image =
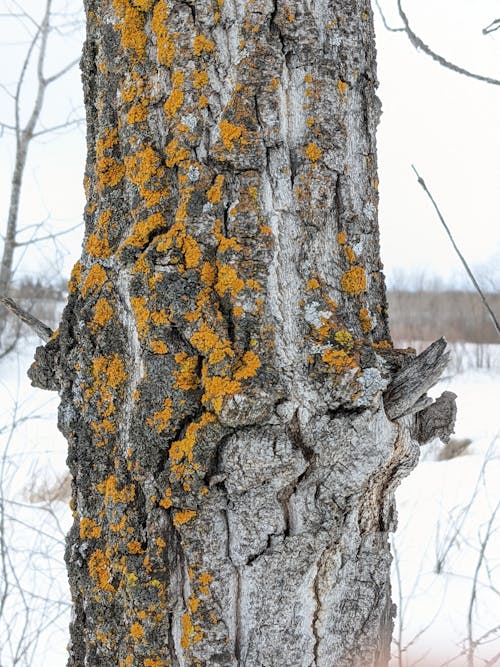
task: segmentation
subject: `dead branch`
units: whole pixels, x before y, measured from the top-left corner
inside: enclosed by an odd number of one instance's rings
[[[0,296],[0,303],[4,306],[20,320],[29,326],[44,342],[48,342],[53,333],[52,329],[23,309],[10,298]]]

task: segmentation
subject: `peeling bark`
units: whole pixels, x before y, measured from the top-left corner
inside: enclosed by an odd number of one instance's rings
[[[414,361],[412,353],[391,348],[378,244],[375,130],[378,118],[372,14],[364,2],[244,1],[87,0],[88,32],[82,63],[88,121],[87,204],[84,249],[70,281],[70,297],[57,335],[38,351],[30,376],[36,385],[61,391],[60,428],[68,439],[75,522],[68,538],[67,560],[74,605],[68,665],[280,667],[319,667],[387,664],[394,611],[390,596],[388,531],[395,530],[394,489],[418,462],[418,434],[432,432],[417,426],[415,414],[432,381],[410,388],[408,400],[399,380]]]

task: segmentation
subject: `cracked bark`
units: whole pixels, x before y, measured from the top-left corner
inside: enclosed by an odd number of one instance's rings
[[[418,438],[450,432],[450,396],[431,412],[424,393],[436,379],[435,367],[391,347],[378,243],[375,132],[379,111],[376,89],[374,36],[370,9],[360,0],[327,3],[227,0],[190,3],[158,0],[87,0],[88,34],[82,62],[88,121],[86,234],[81,259],[72,273],[69,299],[58,333],[38,352],[30,373],[35,384],[61,392],[59,426],[68,439],[75,522],[68,538],[67,562],[74,603],[68,665],[282,667],[376,666],[387,663],[393,610],[390,597],[388,532],[395,529],[394,489],[418,462]],[[424,376],[404,389],[409,367],[421,369]],[[446,353],[440,342],[434,359],[439,368]]]

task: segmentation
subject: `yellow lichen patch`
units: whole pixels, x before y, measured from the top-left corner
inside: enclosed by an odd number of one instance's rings
[[[234,357],[234,352],[232,349],[230,341],[225,339],[220,339],[217,333],[211,328],[203,322],[200,326],[199,331],[194,333],[190,339],[190,343],[201,353],[208,358],[209,364],[214,364],[224,360],[227,357]]]
[[[169,453],[170,458],[177,464],[184,459],[189,463],[193,461],[193,450],[196,442],[196,438],[198,431],[216,419],[215,415],[209,412],[205,412],[200,418],[198,422],[193,422],[189,424],[186,430],[185,435],[182,439],[173,443],[170,448]],[[172,465],[173,471],[177,473],[178,477],[182,476],[183,470],[182,466]]]
[[[169,323],[170,319],[165,309],[162,309],[158,311],[151,311],[151,319],[154,324],[158,326]]]
[[[168,189],[162,188],[153,190],[146,185],[154,179],[157,183],[158,179],[163,179],[165,175],[165,170],[162,164],[160,157],[151,146],[146,146],[134,154],[125,157],[125,172],[127,179],[138,186],[141,195],[145,203],[148,208],[157,204],[168,195]]]
[[[169,425],[172,415],[172,400],[168,398],[165,398],[163,404],[163,409],[159,411],[154,413],[152,418],[148,418],[146,421],[147,425],[155,429],[159,433],[161,433],[167,429]]]
[[[133,540],[127,544],[127,548],[129,553],[132,554],[139,554],[143,553],[143,548],[140,542]]]
[[[149,11],[149,10],[153,4],[154,0],[132,0],[133,5],[142,11],[145,12]]]
[[[134,623],[133,623],[130,629],[130,633],[133,638],[137,641],[142,638],[144,634],[144,630],[142,625],[140,623],[136,622]]]
[[[168,348],[164,341],[158,340],[154,340],[150,342],[150,347],[152,351],[156,354],[167,354],[168,352]]]
[[[146,658],[143,663],[143,667],[166,667],[168,663],[164,660],[158,657],[154,657],[156,658]]]
[[[337,234],[337,241],[339,245],[343,245],[346,243],[347,239],[346,233],[342,231]]]
[[[180,371],[174,371],[174,375],[176,378],[175,388],[179,388],[186,391],[198,388],[200,380],[197,374],[198,358],[196,355],[191,356],[183,352],[175,354],[175,361],[180,367]]]
[[[140,104],[134,105],[130,108],[127,114],[127,124],[133,124],[143,122],[147,119],[147,105],[144,100]]]
[[[80,521],[80,539],[96,539],[100,538],[102,532],[102,528],[97,524],[92,519],[87,517],[83,517]]]
[[[242,279],[238,277],[236,270],[231,266],[219,263],[217,273],[217,280],[215,285],[215,289],[218,295],[222,298],[228,291],[232,297],[235,298],[245,285]]]
[[[202,595],[209,595],[209,584],[213,581],[213,577],[209,572],[205,572],[200,574],[198,580],[200,585],[199,590]]]
[[[222,221],[219,219],[217,219],[215,224],[213,233],[216,238],[218,242],[218,248],[219,252],[223,253],[230,249],[238,252],[243,250],[243,247],[237,242],[236,237],[227,237],[221,232],[222,226]]]
[[[112,578],[110,570],[111,568],[109,557],[100,549],[96,549],[91,555],[88,562],[88,567],[89,573],[92,579],[95,580],[96,584],[100,589],[113,593],[115,590],[114,586],[110,583]]]
[[[182,525],[187,523],[196,516],[196,511],[192,510],[181,510],[176,512],[175,513],[173,519],[174,526]]]
[[[171,118],[179,111],[183,104],[184,100],[184,93],[181,88],[184,83],[184,74],[181,70],[177,70],[172,75],[172,85],[173,87],[169,97],[165,103],[164,108],[167,118]]]
[[[307,281],[307,287],[310,289],[317,289],[321,286],[320,285],[319,281],[316,278],[312,278]]]
[[[193,596],[192,596],[188,599],[187,603],[188,607],[191,612],[192,613],[196,613],[199,607],[200,601],[199,599]]]
[[[215,413],[219,414],[222,408],[225,399],[237,393],[241,390],[241,382],[226,377],[222,377],[217,375],[213,376],[205,376],[203,379],[204,389],[204,393],[202,397],[202,403],[211,405]]]
[[[96,153],[98,157],[102,156],[105,150],[110,149],[118,143],[118,130],[115,128],[111,129],[105,129],[103,133],[98,137],[96,145]]]
[[[362,327],[363,333],[369,333],[372,328],[372,324],[368,309],[362,307],[359,311],[359,317]]]
[[[214,185],[207,191],[207,198],[210,203],[215,204],[220,202],[222,197],[222,187],[225,179],[223,175],[220,174],[216,176]]]
[[[167,21],[169,13],[166,0],[158,0],[154,8],[151,23],[151,27],[156,37],[157,56],[159,64],[164,65],[169,68],[175,55],[175,45],[174,40],[177,35],[170,35],[167,26]]]
[[[365,270],[362,267],[354,266],[343,274],[341,278],[341,284],[342,290],[350,295],[357,295],[365,291],[367,287]]]
[[[144,56],[146,43],[147,39],[145,31],[145,19],[142,11],[137,8],[127,0],[113,0],[113,6],[120,20],[116,27],[120,32],[122,46],[127,49],[133,50],[140,59]]]
[[[71,293],[75,293],[78,289],[81,283],[82,279],[83,268],[82,263],[79,261],[75,263],[72,269],[70,279],[68,283],[68,291]]]
[[[92,373],[95,379],[106,387],[110,387],[114,389],[120,384],[124,382],[126,378],[125,365],[116,352],[111,356],[102,356],[94,358],[92,363],[93,367]]]
[[[86,247],[87,252],[94,257],[103,259],[107,258],[111,255],[111,251],[108,240],[105,238],[100,238],[95,234],[90,234],[87,240]]]
[[[306,74],[304,78],[305,83],[310,84],[313,82],[313,78],[311,74]]]
[[[162,508],[167,509],[171,507],[172,505],[172,500],[171,498],[172,494],[172,490],[169,486],[165,491],[164,496],[159,502],[159,504]]]
[[[255,376],[258,370],[261,366],[261,363],[256,353],[252,351],[247,351],[243,356],[241,360],[241,364],[235,371],[233,377],[237,380],[243,380],[248,379]]]
[[[351,265],[352,264],[357,260],[357,259],[356,255],[352,248],[346,244],[345,248],[345,252],[347,259]]]
[[[234,147],[234,142],[237,140],[241,140],[244,132],[244,127],[232,124],[226,120],[223,120],[219,122],[220,133],[221,139],[225,148],[229,151],[232,151]]]
[[[92,323],[93,325],[93,329],[96,329],[100,327],[104,327],[113,317],[113,310],[108,299],[102,297],[98,299],[98,300],[94,308],[94,315]]]
[[[216,46],[212,40],[206,38],[204,35],[201,34],[194,37],[193,42],[193,50],[196,56],[200,56],[204,52],[212,52]]]
[[[195,70],[192,75],[194,88],[201,89],[207,85],[209,80],[208,77],[208,73],[204,70]]]
[[[372,342],[371,344],[373,348],[378,349],[384,349],[389,350],[393,349],[393,345],[390,341],[386,340],[381,340],[383,341],[376,342]],[[414,351],[413,348],[407,348],[407,350],[411,350]]]
[[[96,165],[97,177],[99,189],[102,190],[106,187],[114,187],[121,181],[125,173],[125,170],[123,164],[112,157],[103,156],[97,160]]]
[[[351,334],[345,329],[340,329],[339,331],[335,332],[334,337],[335,341],[341,345],[347,348],[351,348],[353,343],[353,338]]]
[[[133,484],[120,490],[117,487],[117,476],[111,475],[104,481],[96,485],[97,491],[103,495],[106,505],[110,502],[115,504],[120,503],[129,503],[133,501],[135,497],[135,485]]]
[[[313,126],[315,121],[313,117],[308,117],[306,120],[306,125],[307,127],[311,127]]]
[[[89,291],[95,291],[102,287],[107,279],[107,275],[104,269],[101,265],[96,263],[90,269],[83,284],[82,289],[82,296],[86,297]]]
[[[165,219],[161,213],[155,213],[134,224],[130,234],[126,240],[125,245],[141,248],[145,247],[152,232],[159,229],[166,227]]]
[[[150,311],[146,305],[146,297],[142,296],[140,297],[132,297],[130,300],[132,309],[133,309],[135,317],[138,335],[140,339],[144,338],[149,333],[149,323],[151,315]]]
[[[344,96],[346,94],[348,87],[348,83],[343,81],[339,79],[337,83],[337,87],[340,94],[340,95]]]
[[[322,154],[322,150],[314,143],[308,143],[305,149],[305,155],[311,162],[315,162],[321,158]]]
[[[322,360],[327,364],[334,369],[335,372],[342,372],[348,369],[356,367],[356,361],[344,350],[329,349],[322,352]]]
[[[189,150],[179,145],[178,141],[174,139],[169,142],[165,149],[165,152],[167,156],[166,163],[168,167],[173,167],[178,165],[187,160],[188,160],[190,154]]]
[[[213,286],[216,278],[216,272],[215,268],[212,264],[208,262],[204,262],[201,270],[200,275],[201,279],[206,286]]]

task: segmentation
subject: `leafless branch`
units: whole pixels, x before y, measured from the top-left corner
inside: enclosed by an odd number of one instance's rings
[[[4,306],[19,319],[26,324],[45,342],[49,340],[53,333],[52,329],[23,309],[11,299],[7,297],[0,296],[0,303]]]
[[[495,19],[495,20],[482,30],[483,34],[489,34],[496,31],[496,30],[500,29],[500,19]]]
[[[486,298],[465,259],[458,247],[452,235],[450,230],[443,217],[439,208],[423,179],[419,174],[414,165],[411,166],[416,175],[419,183],[429,198],[451,242],[453,247],[480,297],[483,304],[490,316],[497,331],[500,337],[500,325]]]
[[[403,9],[401,0],[397,0],[399,14],[404,26],[403,30],[407,35],[410,41],[417,50],[420,50],[444,67],[461,75],[493,85],[500,85],[500,80],[482,75],[474,73],[449,61],[434,51],[415,33],[411,27],[407,16]],[[384,24],[388,30],[395,31],[400,31],[388,27],[383,18]],[[377,6],[379,1],[376,0]]]
[[[405,32],[405,28],[394,28],[390,26],[389,25],[383,12],[379,2],[378,0],[375,0],[375,3],[382,21],[384,26],[388,31],[393,32]]]

